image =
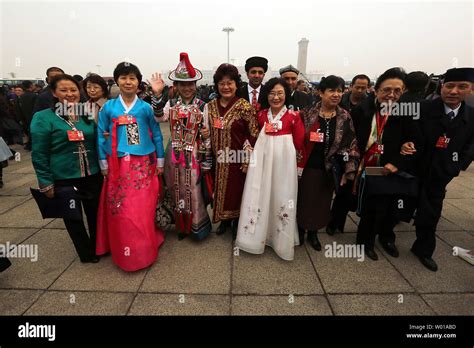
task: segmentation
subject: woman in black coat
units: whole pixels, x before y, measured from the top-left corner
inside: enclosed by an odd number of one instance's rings
[[[404,90],[404,84],[405,72],[399,68],[392,68],[383,73],[378,79],[375,85],[375,94],[368,96],[364,102],[354,109],[351,114],[353,120],[362,160],[359,169],[359,174],[365,167],[384,167],[381,171],[382,175],[389,176],[401,171],[406,172],[412,170],[415,157],[405,156],[400,154],[402,144],[406,141],[411,141],[418,144],[419,140],[418,129],[414,123],[413,114],[400,115],[400,109],[395,107]],[[367,181],[361,203],[360,218],[357,234],[357,244],[363,244],[366,255],[373,260],[377,261],[378,257],[374,250],[375,238],[379,233],[379,241],[388,254],[394,257],[398,257],[398,251],[395,245],[395,234],[393,230],[398,219],[395,213],[399,206],[398,202],[399,196],[386,194],[368,195],[369,190]],[[384,185],[392,185],[389,177]]]

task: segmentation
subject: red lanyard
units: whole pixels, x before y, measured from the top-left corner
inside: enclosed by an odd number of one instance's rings
[[[377,136],[377,141],[379,142],[383,133],[384,128],[388,120],[389,115],[387,115],[383,116],[383,120],[379,112],[377,112],[376,115]]]

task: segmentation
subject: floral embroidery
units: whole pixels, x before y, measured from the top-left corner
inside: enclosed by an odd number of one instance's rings
[[[287,225],[290,219],[288,213],[286,212],[285,205],[284,205],[280,207],[280,211],[277,214],[278,217],[281,222],[283,227]],[[281,232],[278,228],[277,232]]]
[[[255,215],[254,212],[255,209],[252,209],[249,205],[248,209],[250,218],[249,217],[249,222],[243,227],[245,232],[248,232],[250,226],[252,226],[252,233],[254,233],[256,224],[257,224],[259,219],[260,219],[261,213],[261,209],[259,208],[258,207]]]
[[[107,195],[107,200],[113,216],[120,213],[122,203],[126,197],[124,192],[126,188],[133,187],[135,190],[139,190],[148,188],[154,175],[154,167],[155,163],[151,163],[150,159],[146,158],[142,163],[132,163],[130,166],[130,171],[124,176],[119,176],[116,183],[116,186],[111,187]]]

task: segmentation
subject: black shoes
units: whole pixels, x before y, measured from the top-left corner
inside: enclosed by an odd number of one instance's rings
[[[395,244],[390,242],[384,243],[381,242],[381,244],[384,250],[390,255],[395,258],[399,256],[399,252]]]
[[[378,259],[378,255],[375,253],[374,249],[367,249],[366,245],[365,247],[364,245],[364,251],[366,256],[375,261],[379,260]]]
[[[221,235],[225,233],[230,225],[230,221],[224,220],[223,222],[222,220],[216,232],[217,235]]]
[[[426,268],[433,272],[436,272],[438,269],[438,267],[435,261],[430,257],[426,257],[418,255],[417,255],[414,251],[412,247],[411,251],[420,261]]]
[[[225,233],[229,227],[230,229],[231,227],[232,235],[232,239],[235,240],[237,235],[238,225],[239,220],[238,219],[234,219],[232,220],[223,220],[217,229],[216,233],[217,235],[221,235]]]
[[[308,231],[308,240],[311,246],[317,251],[321,251],[321,245],[317,235],[317,231]]]
[[[344,233],[342,232],[344,231],[338,228],[332,227],[331,225],[327,225],[326,230],[327,234],[331,236],[333,236],[336,232],[340,233]]]
[[[84,263],[98,263],[99,261],[100,260],[98,256],[92,256],[94,257],[90,257],[83,259],[81,259],[81,262]]]
[[[299,239],[299,243],[300,241],[299,246],[304,245],[305,231],[305,230],[299,227],[298,226]]]
[[[232,240],[235,241],[237,236],[238,226],[239,219],[238,221],[238,219],[234,219],[232,222]]]

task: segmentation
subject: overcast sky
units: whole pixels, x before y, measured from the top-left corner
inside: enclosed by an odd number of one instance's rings
[[[276,70],[288,64],[297,65],[298,41],[305,36],[309,41],[307,71],[320,70],[327,74],[349,75],[359,73],[375,76],[392,66],[402,66],[408,71],[419,70],[440,73],[453,66],[474,66],[473,1],[396,1],[370,1],[364,2],[276,0],[184,0],[126,1],[17,1],[0,0],[1,46],[0,77],[9,77],[11,71],[18,77],[44,77],[46,68],[53,65],[62,67],[67,73],[84,75],[89,71],[98,72],[98,64],[102,75],[109,77],[118,62],[128,60],[137,65],[147,78],[152,72],[176,68],[180,51],[188,52],[194,66],[200,69],[212,69],[227,60],[227,38],[222,28],[228,25],[236,29],[230,36],[230,56],[237,65],[243,65],[249,56],[260,55],[268,58],[271,69]]]

